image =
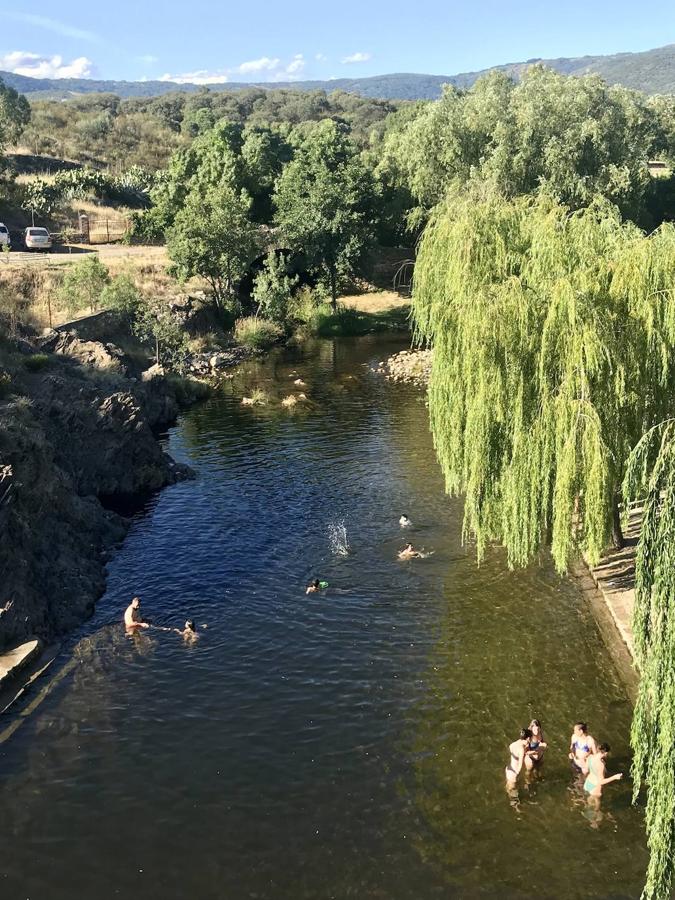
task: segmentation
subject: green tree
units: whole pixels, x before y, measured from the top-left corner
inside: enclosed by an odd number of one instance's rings
[[[638,218],[649,181],[647,163],[660,135],[656,113],[643,96],[622,87],[608,87],[599,76],[564,77],[538,64],[529,68],[516,86],[504,73],[493,72],[478,80],[467,93],[447,86],[440,101],[405,113],[403,131],[393,130],[386,136],[381,165],[388,168],[392,177],[406,184],[419,203],[418,218],[424,218],[452,187],[465,185],[472,180],[487,181],[509,198],[532,193],[543,193],[576,209],[586,206],[598,195],[618,205],[625,214]]]
[[[223,306],[233,305],[236,284],[246,272],[258,251],[259,238],[257,228],[249,219],[250,200],[244,192],[238,192],[225,182],[211,190],[204,196],[196,189],[187,198],[184,206],[177,216],[168,236],[168,253],[174,264],[175,273],[183,279],[199,276],[209,283],[216,303]]]
[[[10,144],[17,141],[30,119],[30,106],[26,97],[7,85],[0,78],[0,153],[6,144]]]
[[[356,147],[349,139],[346,128],[332,121],[323,121],[313,129],[298,149],[293,159],[284,169],[278,181],[275,195],[276,221],[282,236],[292,248],[303,252],[311,266],[325,275],[329,286],[332,304],[336,308],[339,278],[351,272],[372,238],[374,221],[374,190],[372,174],[363,165]]]
[[[421,240],[414,278],[413,313],[418,335],[434,345],[434,361],[429,393],[431,429],[448,492],[465,494],[465,533],[475,535],[479,559],[492,539],[504,543],[510,565],[525,565],[549,540],[557,569],[564,571],[574,553],[583,552],[595,562],[618,524],[618,502],[628,454],[645,430],[666,417],[675,405],[675,318],[672,292],[675,276],[675,229],[667,224],[648,238],[605,203],[571,214],[568,209],[546,198],[510,202],[490,195],[451,200],[434,215]]]
[[[625,501],[641,500],[643,509],[636,557],[635,598],[633,621],[635,656],[640,675],[638,694],[634,712],[631,739],[633,751],[633,797],[635,803],[642,788],[646,786],[647,798],[645,819],[650,857],[643,900],[668,900],[671,896],[675,855],[675,685],[675,498],[675,421],[671,418],[650,429],[636,446],[630,458],[624,485]],[[675,300],[675,291],[671,291],[671,305]]]
[[[86,307],[94,314],[101,301],[101,296],[109,281],[109,275],[108,270],[95,254],[90,254],[79,261],[67,267],[59,293],[71,311],[78,311]]]
[[[140,295],[134,310],[132,325],[132,330],[141,341],[150,342],[154,345],[155,361],[158,366],[166,362],[180,369],[187,348],[188,338],[184,330],[174,316],[170,307],[163,299]]]
[[[135,322],[142,302],[142,298],[132,277],[127,274],[120,274],[103,286],[99,300],[101,306],[115,312],[124,320],[131,325]]]
[[[258,315],[283,325],[288,317],[288,307],[293,291],[299,282],[297,277],[291,278],[287,273],[286,262],[282,256],[270,251],[264,260],[263,268],[255,278],[253,292],[253,297],[258,306]]]

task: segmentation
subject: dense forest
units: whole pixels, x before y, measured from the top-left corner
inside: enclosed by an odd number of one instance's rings
[[[593,562],[610,541],[621,542],[621,505],[638,498],[647,504],[637,564],[636,653],[641,676],[633,739],[635,790],[647,785],[647,836],[651,855],[645,897],[669,897],[675,853],[675,763],[672,752],[675,699],[673,656],[675,529],[675,438],[675,184],[669,168],[675,160],[675,96],[652,97],[604,82],[599,76],[567,77],[535,64],[516,82],[503,72],[488,73],[467,90],[447,86],[438,102],[400,103],[365,99],[341,92],[211,91],[124,100],[105,94],[64,102],[26,101],[10,88],[0,89],[0,148],[23,143],[30,151],[75,162],[52,179],[17,183],[10,165],[5,171],[0,200],[51,215],[66,196],[106,197],[135,207],[130,241],[165,243],[176,279],[201,278],[222,316],[250,312],[280,331],[298,316],[297,259],[312,279],[311,303],[329,300],[335,312],[342,287],[361,274],[365,255],[375,244],[417,246],[413,299],[415,335],[435,348],[429,399],[431,425],[448,492],[465,496],[465,531],[475,539],[479,558],[490,541],[501,541],[513,566],[526,565],[548,547],[561,573],[580,552]],[[73,267],[69,290],[86,292],[92,307],[105,292],[108,301],[158,340],[162,317],[124,276],[112,284],[95,261]],[[237,288],[255,260],[262,260],[246,310]],[[665,165],[655,177],[649,166],[656,158]]]

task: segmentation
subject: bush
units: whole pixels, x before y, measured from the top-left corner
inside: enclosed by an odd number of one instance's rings
[[[105,287],[109,282],[108,270],[101,262],[97,255],[91,254],[69,267],[64,276],[60,292],[61,297],[70,310],[76,311],[88,306],[93,313],[101,301],[101,296]]]
[[[292,293],[297,284],[297,277],[292,278],[287,275],[286,263],[282,255],[277,255],[272,249],[264,260],[263,268],[255,278],[253,290],[253,297],[258,306],[258,312],[274,322],[283,325],[288,317],[289,305]]]
[[[141,300],[139,292],[131,276],[123,274],[113,279],[110,283],[106,284],[100,295],[100,305],[115,312],[130,323],[134,321],[138,311]]]
[[[234,332],[235,340],[241,345],[254,349],[267,349],[283,337],[283,331],[278,325],[267,320],[253,316],[237,320]]]
[[[4,370],[0,370],[0,399],[5,398],[9,394],[12,380],[10,374]]]
[[[49,365],[51,361],[51,359],[49,355],[42,353],[38,353],[26,357],[24,360],[24,365],[28,370],[30,372],[36,372],[40,371]]]

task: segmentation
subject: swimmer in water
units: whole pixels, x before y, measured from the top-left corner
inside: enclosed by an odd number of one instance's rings
[[[399,520],[399,525],[402,527],[407,527],[411,526],[412,523],[410,519],[406,514],[402,514]]]
[[[197,632],[195,624],[193,620],[187,620],[183,630],[177,629],[173,629],[183,637],[186,642],[191,643],[199,639],[199,635]]]
[[[526,753],[524,762],[525,766],[528,771],[541,762],[545,751],[547,747],[539,719],[533,719],[528,727],[532,733]]]
[[[306,589],[306,594],[316,593],[328,587],[328,583],[324,581],[320,581],[319,579],[314,579]]]
[[[588,775],[588,758],[592,755],[597,753],[597,746],[594,738],[588,732],[588,728],[585,722],[576,722],[571,736],[569,758],[573,763],[584,775]]]
[[[135,633],[140,629],[146,629],[150,627],[149,623],[142,621],[140,611],[140,597],[134,597],[124,613],[124,623],[127,634],[131,635]]]
[[[614,781],[618,781],[623,777],[623,773],[617,773],[606,778],[605,760],[610,751],[610,746],[606,743],[600,744],[595,753],[589,755],[586,760],[588,772],[584,785],[584,790],[589,796],[589,803],[594,801],[597,805],[602,795],[602,790],[603,786]]]
[[[522,729],[518,739],[509,745],[510,760],[505,770],[507,786],[514,786],[521,771],[525,765],[526,754],[531,740],[533,736],[532,731],[529,729]]]
[[[414,549],[413,545],[409,542],[398,554],[398,558],[402,560],[406,560],[416,558],[423,558],[423,552]]]

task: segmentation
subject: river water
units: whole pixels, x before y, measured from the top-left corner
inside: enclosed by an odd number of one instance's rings
[[[286,351],[248,368],[209,402],[188,412],[168,437],[170,451],[198,471],[198,479],[167,488],[138,515],[128,539],[109,566],[109,588],[96,613],[62,654],[62,676],[0,750],[0,896],[2,900],[298,898],[637,898],[646,861],[642,813],[630,807],[630,783],[609,785],[600,815],[589,814],[565,757],[572,723],[581,716],[615,750],[611,766],[627,769],[631,704],[575,584],[556,576],[547,560],[522,572],[509,572],[500,549],[491,550],[481,568],[461,541],[461,502],[445,498],[430,439],[423,397],[413,388],[390,385],[368,367],[402,345],[388,338],[316,342],[296,357]],[[533,715],[542,719],[550,746],[541,774],[510,797],[503,784],[508,744]],[[188,614],[204,627],[195,646],[185,646],[180,636],[156,631],[128,640],[118,623],[133,592],[142,595],[144,614],[159,624],[180,626]],[[405,539],[397,520],[403,511],[414,521],[410,539],[434,555],[405,563],[395,558]],[[265,408],[243,407],[239,400],[257,384],[275,399]],[[301,388],[313,401],[309,408],[281,409],[278,399]],[[323,594],[306,596],[303,589],[314,575],[330,582]]]

